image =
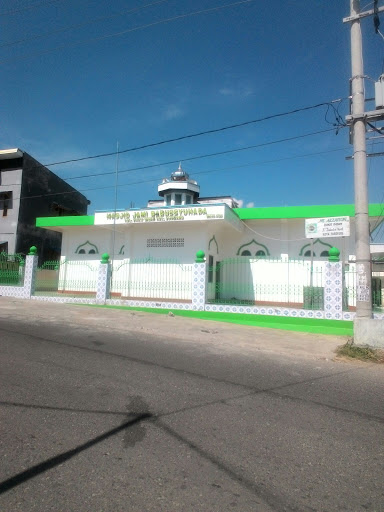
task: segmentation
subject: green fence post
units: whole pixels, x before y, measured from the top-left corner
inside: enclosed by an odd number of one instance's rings
[[[32,245],[26,257],[24,275],[23,298],[27,298],[30,299],[32,295],[34,295],[36,280],[36,273],[38,261],[37,247]]]
[[[96,302],[99,304],[105,304],[107,299],[109,299],[110,293],[111,270],[111,266],[108,253],[104,253],[101,257],[100,266],[99,264],[97,283]]]
[[[340,252],[337,248],[333,247],[329,251],[329,260],[325,266],[325,277],[324,298],[325,318],[328,319],[343,320],[343,283],[342,264],[340,261]]]

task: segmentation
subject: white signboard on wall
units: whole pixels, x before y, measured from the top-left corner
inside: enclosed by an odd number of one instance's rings
[[[305,236],[308,238],[318,238],[337,237],[341,237],[350,236],[350,217],[345,216],[343,217],[317,218],[309,219],[305,219]]]
[[[167,222],[178,221],[190,221],[213,220],[224,219],[225,209],[225,205],[202,207],[192,206],[190,207],[186,206],[166,208],[158,208],[138,210],[102,212],[95,212],[94,224],[97,225],[125,224]]]

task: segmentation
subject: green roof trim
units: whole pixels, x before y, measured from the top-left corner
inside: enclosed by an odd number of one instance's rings
[[[325,205],[303,206],[279,207],[245,208],[237,208],[231,211],[243,220],[298,218],[319,218],[326,217],[347,216],[354,217],[355,213],[355,208],[353,204],[345,205]],[[86,215],[84,216],[41,217],[36,219],[36,227],[42,227],[83,226],[89,226],[94,225],[94,215]],[[384,208],[382,204],[369,204],[369,215],[372,217],[384,217]]]
[[[341,216],[355,217],[355,208],[353,204],[348,204],[346,205],[324,205],[280,207],[242,208],[238,208],[234,210],[241,220],[298,218],[321,218]],[[373,217],[379,216],[384,217],[384,207],[380,204],[369,204],[369,215]]]
[[[41,228],[49,227],[72,226],[87,226],[94,225],[94,215],[87,215],[85,216],[71,216],[49,217],[40,217],[36,219],[36,227],[43,227]]]

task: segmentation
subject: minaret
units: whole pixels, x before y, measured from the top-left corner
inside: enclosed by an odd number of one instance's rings
[[[170,178],[164,178],[158,187],[158,192],[160,196],[164,198],[164,205],[167,206],[194,204],[199,196],[200,188],[197,182],[189,179],[189,175],[183,170],[180,162],[178,169],[171,174]]]

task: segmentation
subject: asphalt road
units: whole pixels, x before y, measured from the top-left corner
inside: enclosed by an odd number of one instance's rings
[[[202,342],[209,325],[194,319],[195,336],[167,336],[161,328],[156,335],[156,323],[167,322],[171,331],[173,318],[160,321],[156,315],[141,316],[148,330],[118,328],[117,313],[112,326],[107,311],[77,307],[56,305],[67,313],[60,320],[60,308],[53,317],[41,302],[39,315],[0,314],[0,512],[37,511],[79,512],[220,511],[384,511],[384,370],[382,366],[336,362],[328,359],[275,353],[267,348],[275,333],[253,328],[254,337],[265,338],[265,349],[252,350],[240,342],[243,331],[240,327],[231,347]],[[81,308],[84,321],[77,321],[75,316]]]

